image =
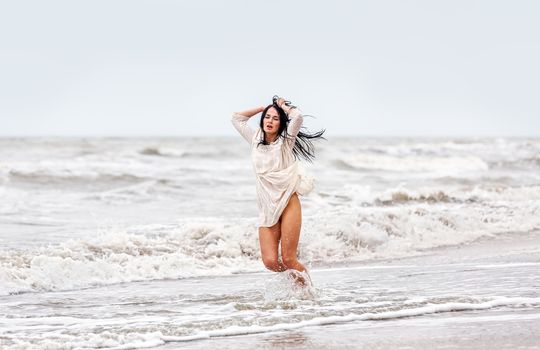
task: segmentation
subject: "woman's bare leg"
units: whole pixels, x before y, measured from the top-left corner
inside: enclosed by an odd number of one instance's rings
[[[293,193],[290,198],[288,203],[281,216],[281,252],[284,265],[288,268],[303,272],[305,268],[297,259],[297,250],[301,228],[301,204],[296,193]]]
[[[281,236],[281,218],[276,224],[270,227],[259,227],[259,239],[261,252],[261,256],[264,264],[267,269],[278,272],[284,271],[287,269],[279,259],[278,254],[279,241]]]

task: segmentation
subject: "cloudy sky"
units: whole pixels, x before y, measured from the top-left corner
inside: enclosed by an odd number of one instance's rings
[[[270,103],[273,94],[283,95],[316,119],[305,119],[309,129],[327,128],[327,136],[540,136],[540,5],[535,1],[266,1],[259,0],[123,1],[23,1],[3,1],[0,6],[0,136],[60,135],[65,136],[171,136],[236,135],[229,121],[232,112]]]

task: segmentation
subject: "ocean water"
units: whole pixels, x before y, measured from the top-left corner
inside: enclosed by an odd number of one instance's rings
[[[0,138],[0,344],[2,348],[27,349],[139,348],[189,341],[193,346],[204,339],[244,334],[263,334],[333,324],[364,322],[468,310],[498,310],[540,313],[538,243],[533,239],[530,248],[515,244],[537,237],[540,230],[540,139],[429,139],[337,138],[317,143],[317,161],[304,167],[315,177],[315,189],[307,197],[301,197],[303,217],[299,259],[309,267],[315,285],[312,290],[298,290],[285,274],[267,273],[260,262],[254,176],[250,162],[248,145],[240,138]],[[456,249],[474,244],[466,258],[456,258],[450,262],[429,259],[443,249]],[[480,262],[473,259],[483,251],[484,242],[499,242],[496,256],[512,256],[503,261],[492,254]]]

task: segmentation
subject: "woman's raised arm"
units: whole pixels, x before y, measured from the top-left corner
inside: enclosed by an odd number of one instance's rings
[[[296,107],[289,106],[285,104],[285,99],[280,97],[277,101],[278,106],[279,106],[283,109],[290,119],[287,128],[287,133],[291,139],[288,140],[291,146],[293,146],[295,142],[295,139],[299,132],[303,122],[303,116],[301,111]]]
[[[254,134],[254,131],[247,125],[247,121],[253,116],[263,111],[265,107],[260,107],[249,109],[242,112],[234,112],[232,115],[231,121],[233,125],[245,140],[250,144]]]
[[[287,133],[293,138],[295,138],[298,134],[302,125],[303,121],[303,116],[301,111],[297,108],[292,108],[287,111],[287,113],[290,119],[287,129]]]

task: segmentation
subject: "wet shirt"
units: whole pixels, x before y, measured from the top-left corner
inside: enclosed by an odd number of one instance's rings
[[[233,113],[231,121],[243,138],[250,144],[252,164],[256,179],[257,204],[259,211],[259,226],[269,227],[277,223],[291,196],[295,191],[302,196],[310,192],[313,186],[313,181],[304,171],[300,164],[294,157],[292,150],[298,133],[303,121],[303,117],[299,109],[295,108],[288,113],[290,120],[287,127],[288,138],[279,137],[273,142],[268,145],[258,145],[264,134],[259,127],[256,132],[248,126],[247,122],[250,118],[237,113]]]

